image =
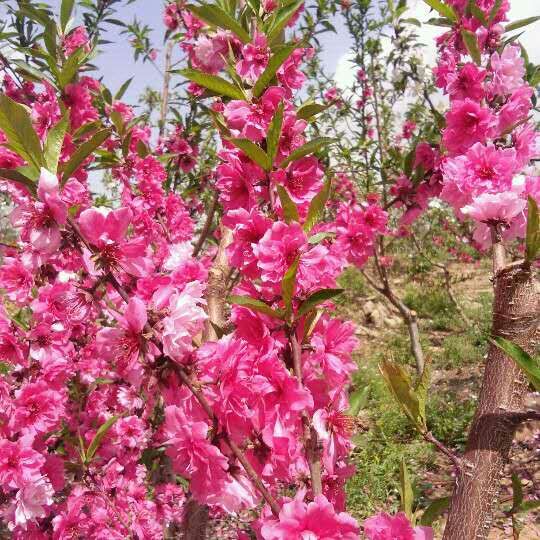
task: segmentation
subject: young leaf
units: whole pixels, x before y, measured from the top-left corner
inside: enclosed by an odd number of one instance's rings
[[[71,157],[69,161],[61,167],[62,175],[62,180],[61,184],[63,185],[68,181],[71,176],[80,166],[96,149],[100,147],[111,134],[111,129],[104,129],[94,134],[91,139],[90,139],[81,145],[79,147]]]
[[[349,400],[349,407],[347,411],[347,414],[352,417],[356,417],[360,411],[366,407],[368,401],[370,389],[369,385],[363,388],[358,390],[350,395]]]
[[[71,17],[73,10],[74,4],[74,0],[62,0],[60,11],[60,23],[62,31],[64,32]]]
[[[217,76],[207,74],[190,68],[173,71],[171,73],[177,73],[183,76],[187,79],[219,95],[238,100],[244,100],[245,98],[244,94],[241,89],[229,82]]]
[[[88,448],[85,453],[85,462],[90,463],[102,442],[104,438],[108,432],[117,421],[121,417],[117,415],[110,418],[103,424],[99,427]]]
[[[540,16],[535,16],[531,17],[515,21],[505,26],[505,32],[509,32],[529,25],[539,20],[540,20]]]
[[[491,340],[493,344],[500,348],[503,352],[518,364],[518,365],[524,372],[537,391],[540,391],[540,359],[532,357],[524,350],[519,346],[504,338],[498,336]]]
[[[317,103],[312,100],[309,100],[301,105],[298,109],[296,113],[297,118],[307,120],[329,108],[331,106],[328,104],[321,104]]]
[[[277,318],[281,318],[282,314],[277,310],[275,310],[265,303],[260,300],[247,296],[238,296],[234,295],[227,298],[230,303],[246,307],[254,311],[262,313],[271,317]]]
[[[277,10],[273,18],[270,19],[270,24],[266,31],[269,43],[272,44],[279,39],[288,22],[304,2],[304,0],[295,0]]]
[[[292,301],[296,284],[296,277],[300,260],[299,255],[293,262],[290,266],[285,274],[281,284],[282,293],[282,297],[284,302],[285,308],[285,314],[287,318],[291,315],[292,311]]]
[[[329,179],[325,181],[322,189],[312,200],[309,207],[306,219],[303,226],[304,232],[309,232],[317,222],[325,207],[330,195],[331,185],[331,180]]]
[[[59,160],[65,136],[69,122],[69,113],[67,110],[66,112],[59,122],[54,126],[50,130],[47,137],[44,148],[44,159],[46,168],[52,173],[56,175]]]
[[[428,358],[425,363],[424,369],[419,379],[415,388],[415,392],[418,398],[420,416],[424,418],[426,417],[426,407],[427,399],[431,376],[431,362]]]
[[[27,189],[32,194],[36,194],[36,183],[29,178],[17,169],[0,169],[0,178],[13,182],[17,183],[21,185]]]
[[[512,512],[516,512],[521,505],[523,501],[523,489],[522,484],[518,476],[514,472],[511,477],[512,483],[513,497],[513,501]]]
[[[462,29],[461,32],[462,38],[467,49],[471,57],[477,65],[481,65],[481,53],[476,36],[474,33],[468,30]]]
[[[338,295],[343,293],[344,289],[324,289],[314,293],[307,298],[299,307],[296,317],[298,319],[307,313],[311,311],[324,302],[333,298]]]
[[[535,200],[530,195],[528,198],[528,215],[526,235],[526,261],[532,262],[536,260],[540,247],[540,222],[538,205]]]
[[[441,16],[449,19],[454,22],[458,21],[457,20],[457,16],[452,7],[444,3],[440,0],[424,0],[425,3],[433,9],[437,11]]]
[[[299,221],[299,215],[297,207],[293,200],[290,198],[289,194],[286,189],[282,186],[278,184],[277,189],[283,211],[283,213],[286,223],[290,223],[293,221]]]
[[[133,79],[133,77],[131,77],[131,78],[125,81],[121,86],[117,93],[115,94],[114,99],[117,100],[121,100],[125,93],[129,87]]]
[[[268,155],[259,146],[248,139],[240,138],[230,138],[228,140],[243,151],[249,158],[260,166],[266,171],[270,171],[272,167],[272,164]]]
[[[223,9],[216,5],[204,5],[200,6],[186,5],[186,8],[194,14],[197,18],[210,24],[231,31],[245,43],[249,43],[251,40],[250,36],[242,26]]]
[[[379,369],[385,381],[387,386],[402,409],[417,429],[424,433],[427,429],[425,415],[422,413],[418,398],[412,386],[410,378],[402,366],[387,360],[379,363]]]
[[[28,109],[24,106],[14,101],[5,94],[0,94],[0,127],[7,138],[9,147],[38,171],[43,164],[41,143],[33,127]]]
[[[400,487],[401,505],[401,509],[407,516],[411,520],[413,513],[413,509],[414,495],[410,475],[403,457],[400,463]]]
[[[274,163],[278,150],[282,129],[284,108],[283,103],[281,101],[275,113],[271,123],[268,129],[266,140],[267,154],[272,164]]]
[[[425,526],[431,526],[443,513],[449,506],[450,502],[450,497],[443,497],[432,501],[424,511],[420,519],[420,525]]]
[[[280,163],[280,168],[285,168],[288,164],[305,156],[312,154],[316,152],[322,148],[331,144],[337,141],[337,139],[328,137],[317,137],[293,151],[289,156]]]
[[[276,75],[277,72],[282,65],[292,53],[292,52],[302,44],[297,42],[285,45],[276,51],[270,59],[265,69],[256,82],[253,88],[253,93],[254,97],[260,97]]]

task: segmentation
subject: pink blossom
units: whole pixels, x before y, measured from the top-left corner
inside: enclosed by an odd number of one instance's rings
[[[210,443],[207,437],[209,426],[203,421],[193,422],[182,410],[175,406],[167,406],[165,410],[164,436],[167,447],[167,453],[171,459],[175,471],[191,480],[191,490],[194,496],[199,502],[205,503],[210,494],[220,490],[227,480],[226,472],[228,468],[227,458],[220,452],[218,448]]]
[[[479,101],[483,98],[485,93],[483,84],[486,77],[486,71],[477,67],[476,64],[468,62],[462,68],[457,71],[449,73],[446,79],[446,88],[452,100],[462,100],[469,98],[474,101]]]
[[[183,291],[174,293],[171,297],[168,304],[168,315],[163,321],[163,325],[162,340],[165,353],[178,362],[182,362],[185,356],[193,350],[193,337],[202,331],[207,316],[203,308],[205,301],[202,296],[203,293],[202,284],[198,282],[191,282],[186,285]]]
[[[17,493],[15,497],[14,512],[14,520],[9,522],[11,526],[19,526],[26,530],[28,523],[38,518],[46,517],[47,513],[45,507],[53,504],[53,498],[54,490],[48,481],[44,478],[41,478],[35,482],[32,482],[22,487]]]
[[[256,33],[252,42],[243,46],[241,53],[241,59],[237,65],[236,70],[239,75],[250,84],[254,84],[262,73],[266,67],[269,59],[270,53],[265,35],[261,33]]]
[[[19,489],[29,483],[39,481],[42,475],[40,471],[45,463],[45,459],[41,454],[25,444],[21,438],[16,443],[5,439],[0,441],[0,484],[5,491],[12,489]]]
[[[473,143],[485,141],[492,127],[493,117],[489,109],[483,108],[477,103],[468,98],[464,100],[457,100],[453,102],[450,111],[446,114],[447,125],[443,134],[443,142],[450,152],[455,154],[461,152],[466,151]]]
[[[67,207],[60,197],[59,184],[57,177],[45,169],[42,169],[38,183],[38,201],[20,206],[13,211],[11,219],[14,226],[23,228],[22,236],[25,240],[29,241],[38,252],[49,255],[58,250],[61,239],[60,227],[65,224],[67,217]]]
[[[491,57],[491,67],[493,71],[493,78],[490,87],[491,93],[495,95],[506,95],[511,93],[523,84],[523,80],[525,73],[524,61],[521,55],[521,48],[517,45],[509,45],[504,48],[503,53],[494,52]]]
[[[78,26],[73,30],[64,38],[63,42],[63,46],[64,54],[68,57],[72,55],[77,49],[82,48],[85,52],[89,52],[90,50],[89,38],[85,26]]]
[[[311,538],[319,538],[327,540],[357,540],[359,532],[357,522],[346,513],[336,513],[333,506],[323,495],[318,495],[312,503],[304,503],[300,497],[284,504],[280,512],[278,520],[271,518],[264,520],[261,530],[261,538],[265,540],[299,540]]]
[[[419,526],[413,528],[405,514],[402,512],[394,516],[385,513],[381,513],[368,519],[364,523],[364,532],[368,540],[434,540],[432,528]]]
[[[521,198],[513,192],[494,193],[496,194],[484,193],[473,199],[472,203],[462,209],[462,213],[477,221],[485,223],[496,222],[510,224],[514,218],[524,210],[526,206],[526,200]]]
[[[97,266],[109,269],[122,269],[140,278],[150,270],[150,261],[145,257],[146,243],[143,238],[136,238],[132,240],[126,240],[125,236],[133,216],[132,210],[124,207],[108,212],[101,211],[96,208],[91,208],[82,212],[79,218],[79,225],[83,235],[98,251],[96,258]]]
[[[224,68],[225,64],[225,60],[229,55],[229,46],[233,49],[238,48],[237,42],[232,35],[226,32],[221,31],[216,34],[209,37],[205,35],[201,36],[193,45],[190,49],[190,58],[194,67],[211,74],[216,74]]]

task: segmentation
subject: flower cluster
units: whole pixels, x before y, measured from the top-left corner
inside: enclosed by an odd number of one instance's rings
[[[483,22],[465,10],[465,2],[448,2],[456,11],[458,20],[456,26],[438,39],[440,55],[438,65],[435,69],[436,83],[450,98],[450,108],[446,115],[446,126],[443,132],[442,145],[446,153],[441,161],[442,185],[441,198],[450,204],[459,218],[469,217],[476,222],[475,238],[480,246],[486,246],[490,244],[489,225],[502,228],[505,239],[523,237],[526,220],[527,197],[531,196],[538,201],[540,190],[540,175],[530,166],[531,160],[540,156],[540,136],[530,118],[534,89],[527,83],[525,62],[519,45],[503,42],[504,27],[499,23],[505,20],[510,2],[500,2],[497,13],[491,13],[496,2],[489,0],[478,6],[487,18]],[[464,40],[464,31],[476,45],[480,54],[476,63],[469,59],[469,51]]]
[[[308,122],[298,114],[293,98],[306,79],[299,66],[312,51],[295,47],[277,70],[274,84],[250,99],[215,99],[211,109],[223,128],[215,185],[223,210],[221,239],[233,271],[230,324],[219,329],[211,318],[209,277],[214,250],[204,248],[196,259],[192,242],[196,225],[181,196],[167,190],[167,172],[160,158],[171,155],[169,165],[186,173],[192,171],[199,151],[179,127],[160,139],[153,150],[150,127],[138,124],[131,106],[108,98],[100,82],[87,76],[76,77],[60,92],[48,83],[18,87],[6,76],[5,95],[33,129],[40,152],[34,154],[1,146],[3,168],[13,170],[0,185],[13,202],[12,224],[19,234],[16,246],[5,249],[0,284],[7,306],[0,311],[0,348],[6,374],[0,382],[0,485],[3,495],[0,511],[14,538],[124,538],[135,532],[138,538],[161,539],[167,526],[182,521],[187,496],[217,512],[233,513],[266,505],[253,527],[260,539],[305,537],[356,538],[360,527],[345,511],[344,483],[355,472],[348,462],[356,420],[348,414],[348,392],[355,365],[351,355],[357,344],[353,324],[332,317],[337,278],[348,263],[363,265],[372,252],[375,236],[386,231],[386,214],[373,198],[363,204],[350,197],[330,203],[333,181],[309,145]],[[226,31],[211,31],[178,1],[166,7],[165,23],[172,32],[183,24],[191,67],[207,75],[223,74],[228,54],[235,57],[236,77],[246,89],[256,84],[277,50],[265,32],[256,32],[249,41]],[[106,154],[120,195],[113,208],[95,205],[89,184],[87,167]],[[90,48],[85,30],[79,27],[64,37],[63,52],[67,60]],[[56,164],[46,152],[49,139],[60,132],[66,128]],[[100,154],[88,154],[73,168],[71,162],[102,134]],[[344,195],[352,188],[343,176],[336,192]],[[265,17],[270,17],[278,3],[263,2]],[[30,175],[23,183],[7,181],[23,172]],[[203,87],[191,87],[198,99],[205,99]],[[233,238],[229,246],[223,242],[228,228]],[[285,497],[293,486],[298,492],[293,499]],[[1,139],[8,142],[13,134],[7,130]],[[218,329],[220,338],[207,338]]]

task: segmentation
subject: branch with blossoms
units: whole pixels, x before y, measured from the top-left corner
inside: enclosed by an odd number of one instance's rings
[[[292,102],[306,78],[298,66],[309,52],[295,36],[286,37],[303,3],[265,3],[257,10],[247,5],[243,24],[234,7],[215,4],[184,7],[174,3],[174,15],[185,29],[191,65],[185,72],[196,100],[213,99],[210,111],[223,143],[214,182],[223,211],[219,252],[194,238],[195,225],[185,201],[171,189],[163,162],[172,168],[187,143],[178,131],[154,147],[148,129],[121,98],[84,73],[93,52],[83,28],[71,26],[73,2],[63,1],[59,21],[40,8],[19,12],[28,25],[43,25],[45,32],[34,40],[29,62],[16,70],[26,80],[22,88],[6,75],[0,103],[1,155],[0,186],[13,203],[12,223],[19,235],[16,249],[5,247],[0,281],[8,302],[0,317],[0,345],[7,367],[1,383],[0,466],[3,520],[15,538],[44,534],[56,538],[114,536],[162,538],[169,527],[183,520],[187,495],[217,514],[258,510],[258,519],[249,525],[263,540],[310,533],[330,538],[357,538],[360,527],[345,511],[343,483],[353,473],[347,461],[355,419],[347,415],[352,353],[356,343],[352,324],[331,317],[336,278],[349,261],[369,258],[372,239],[387,219],[383,210],[372,201],[364,206],[332,200],[332,181],[319,160],[332,140],[326,138],[306,139],[305,130],[314,110]],[[89,172],[105,169],[118,191],[117,207],[96,207],[89,188]],[[231,298],[231,325],[221,326],[226,287],[211,280],[229,264],[240,277]],[[209,47],[217,49],[208,66],[198,54]],[[200,257],[192,256],[195,243]]]

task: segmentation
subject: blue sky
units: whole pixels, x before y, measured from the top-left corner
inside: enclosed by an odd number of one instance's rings
[[[161,89],[161,76],[150,63],[134,62],[132,50],[126,36],[119,33],[121,28],[110,24],[105,39],[115,42],[104,46],[102,51],[95,63],[100,68],[99,73],[103,76],[105,84],[110,88],[113,93],[120,87],[122,83],[135,74],[137,74],[124,98],[126,102],[135,103],[138,97],[147,86]],[[133,4],[121,8],[115,17],[127,23],[132,22],[135,17],[153,29],[151,36],[154,46],[160,51],[163,47],[164,27],[162,21],[163,4],[162,0],[136,0]],[[323,60],[326,68],[330,73],[334,72],[339,61],[349,50],[351,42],[342,20],[339,16],[333,21],[339,34],[330,33],[324,34],[321,39],[323,47]],[[61,0],[51,0],[50,4],[57,10]],[[163,61],[161,54],[156,62],[162,67]]]

